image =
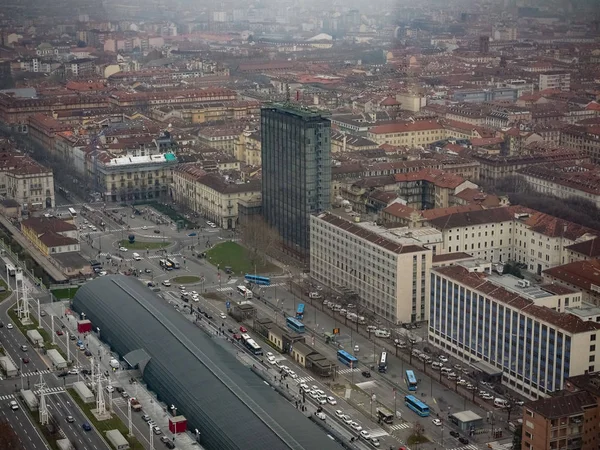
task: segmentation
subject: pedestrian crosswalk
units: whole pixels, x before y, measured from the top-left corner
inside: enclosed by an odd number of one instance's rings
[[[314,378],[310,376],[305,376],[307,377],[300,377],[295,380],[298,384],[306,383],[311,382],[316,380]]]
[[[469,445],[458,447],[450,449],[451,450],[477,450],[480,448],[473,444],[469,444]]]
[[[374,438],[378,438],[389,435],[389,433],[384,430],[380,428],[377,428],[373,429],[367,430],[370,435]]]
[[[397,431],[410,428],[412,426],[411,423],[407,422],[403,422],[398,424],[390,425],[390,429],[396,431]]]
[[[45,394],[65,392],[65,389],[62,387],[51,387],[44,390]],[[36,395],[40,395],[40,390],[32,392]]]
[[[0,396],[0,401],[11,400],[15,398],[16,397],[12,394],[8,394],[10,395],[6,395]]]
[[[359,372],[360,370],[360,368],[345,368],[337,371],[338,374],[345,374],[353,372]]]
[[[226,287],[217,288],[216,290],[220,292],[226,292],[233,291],[234,289],[234,288],[230,286],[226,286]]]
[[[37,371],[27,372],[22,374],[23,377],[38,376],[41,374],[48,374],[53,372],[50,370],[39,370],[41,371]]]

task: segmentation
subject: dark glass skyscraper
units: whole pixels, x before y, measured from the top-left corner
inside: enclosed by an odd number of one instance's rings
[[[310,247],[309,240],[309,218],[311,214],[328,209],[330,202],[331,167],[331,124],[329,119],[320,112],[296,107],[291,104],[264,106],[261,111],[262,179],[262,209],[265,220],[279,232],[287,249],[301,257],[307,256]]]

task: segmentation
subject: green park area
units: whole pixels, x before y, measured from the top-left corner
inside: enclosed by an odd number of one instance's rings
[[[88,403],[84,403],[74,389],[68,389],[68,392],[88,418],[90,422],[98,431],[103,437],[106,431],[116,429],[120,431],[121,433],[129,443],[129,449],[136,450],[143,450],[144,448],[140,442],[134,437],[129,437],[129,432],[127,427],[115,414],[112,418],[105,420],[97,421],[91,410],[96,408],[96,402]],[[112,445],[111,443],[111,448],[116,448]]]
[[[79,288],[79,286],[73,286],[75,287],[60,288],[56,289],[52,289],[51,292],[57,300],[62,300],[75,298],[74,297]]]
[[[232,272],[237,275],[249,273],[266,274],[276,272],[280,269],[277,266],[258,258],[253,259],[250,252],[244,247],[234,242],[228,241],[216,245],[206,252],[207,258],[213,265],[219,266],[222,271],[227,267],[231,267]]]
[[[120,240],[119,245],[128,249],[129,250],[141,250],[143,251],[147,249],[152,250],[164,248],[169,246],[172,242],[164,241],[136,241],[130,244],[129,240]]]
[[[202,278],[195,276],[181,276],[170,279],[171,283],[181,284],[187,284],[196,283],[202,280],[200,279]]]

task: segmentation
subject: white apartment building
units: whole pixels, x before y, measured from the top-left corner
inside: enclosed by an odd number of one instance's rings
[[[527,265],[527,269],[540,275],[543,270],[568,262],[566,246],[594,238],[597,233],[593,230],[552,216],[519,206],[511,206],[499,208],[458,213],[429,220],[427,224],[443,232],[443,245],[438,248],[437,254],[461,252],[465,252],[490,262],[501,262],[516,261]]]
[[[469,260],[455,265],[433,269],[431,273],[431,293],[429,323],[429,342],[460,359],[478,368],[492,378],[500,378],[513,389],[530,398],[546,397],[549,393],[563,388],[564,380],[568,377],[595,371],[600,360],[600,323],[572,312],[581,309],[581,292],[553,284],[535,286],[510,275],[496,275],[491,273],[491,264],[478,260]]]
[[[359,296],[361,305],[383,319],[396,324],[426,320],[429,295],[429,272],[432,262],[432,251],[415,237],[388,232],[383,228],[351,221],[345,218],[327,212],[310,217],[310,276],[322,284],[335,289],[344,289],[352,291]],[[432,241],[430,245],[440,240],[433,234],[422,239]]]
[[[571,75],[569,72],[555,71],[543,73],[539,75],[539,90],[542,91],[548,89],[554,89],[564,91],[570,91],[570,87]]]

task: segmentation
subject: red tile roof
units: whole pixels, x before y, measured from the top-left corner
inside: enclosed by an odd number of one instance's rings
[[[475,272],[470,272],[465,268],[461,266],[447,266],[438,268],[432,270],[433,273],[438,273],[443,276],[458,282],[489,298],[517,309],[523,314],[527,314],[538,319],[549,323],[560,329],[573,334],[578,333],[600,330],[600,323],[585,321],[569,313],[561,313],[547,307],[536,305],[533,301],[490,281],[487,274]]]
[[[440,123],[433,121],[417,121],[413,122],[409,121],[401,122],[377,126],[369,130],[370,133],[377,134],[386,134],[408,132],[432,130],[443,129],[443,127]]]
[[[554,278],[570,285],[576,286],[584,290],[590,291],[592,286],[600,286],[600,260],[596,259],[585,261],[578,261],[544,270],[543,274]]]
[[[426,249],[420,246],[411,244],[403,245],[393,241],[376,233],[330,213],[324,213],[317,216],[322,220],[358,237],[368,241],[372,244],[379,246],[388,251],[398,254],[403,254],[415,252],[425,251]]]

